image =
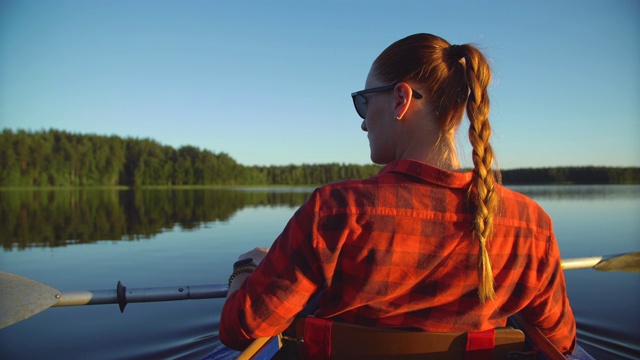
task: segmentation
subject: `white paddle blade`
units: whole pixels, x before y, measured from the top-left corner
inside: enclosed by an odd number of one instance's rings
[[[0,329],[6,327],[30,317],[50,307],[58,301],[59,291],[49,286],[27,278],[12,274],[0,271]]]

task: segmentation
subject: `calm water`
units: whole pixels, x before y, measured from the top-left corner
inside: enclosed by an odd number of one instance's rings
[[[90,289],[113,289],[119,279],[128,287],[143,287],[223,283],[227,281],[232,263],[238,254],[256,246],[268,247],[311,189],[288,189],[198,190],[161,190],[119,191],[112,190],[0,191],[0,216],[2,249],[0,253],[0,270],[17,274],[42,282],[63,291]],[[211,299],[128,305],[123,315],[116,305],[52,308],[0,331],[0,359],[83,359],[202,358],[218,344],[217,329],[223,299]],[[640,186],[532,186],[515,188],[537,200],[552,216],[563,257],[567,258],[640,251]],[[606,273],[588,269],[567,271],[566,276],[571,302],[577,317],[580,343],[599,359],[640,359],[640,274]]]

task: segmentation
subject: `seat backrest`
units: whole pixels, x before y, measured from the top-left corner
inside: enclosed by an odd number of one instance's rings
[[[359,358],[374,359],[424,359],[428,354],[428,359],[464,360],[469,359],[506,359],[509,352],[524,352],[525,340],[523,332],[517,329],[509,328],[500,328],[482,332],[470,333],[461,332],[437,333],[410,331],[402,331],[391,329],[375,328],[311,317],[307,317],[297,323],[296,328],[296,337],[304,340],[298,344],[298,351],[309,359],[355,359]]]

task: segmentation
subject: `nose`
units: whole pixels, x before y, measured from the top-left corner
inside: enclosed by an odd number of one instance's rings
[[[368,131],[368,129],[366,125],[366,121],[363,120],[362,124],[361,125],[361,129],[366,132]]]

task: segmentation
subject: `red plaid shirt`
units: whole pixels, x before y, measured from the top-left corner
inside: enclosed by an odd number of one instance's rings
[[[538,326],[562,352],[572,351],[576,336],[575,321],[567,296],[558,247],[549,216],[529,198],[500,186],[498,190],[501,198],[494,222],[494,234],[488,245],[496,286],[496,300],[480,303],[477,292],[478,280],[477,270],[479,243],[471,238],[473,215],[466,199],[472,174],[448,172],[416,161],[397,160],[384,167],[379,174],[369,179],[334,183],[318,188],[295,214],[272,246],[266,258],[238,290],[228,297],[221,316],[220,339],[229,346],[242,349],[251,339],[281,333],[316,292],[323,290],[316,316],[337,319],[368,326],[416,329],[433,332],[474,331],[505,326],[507,317],[522,311],[525,319]]]

